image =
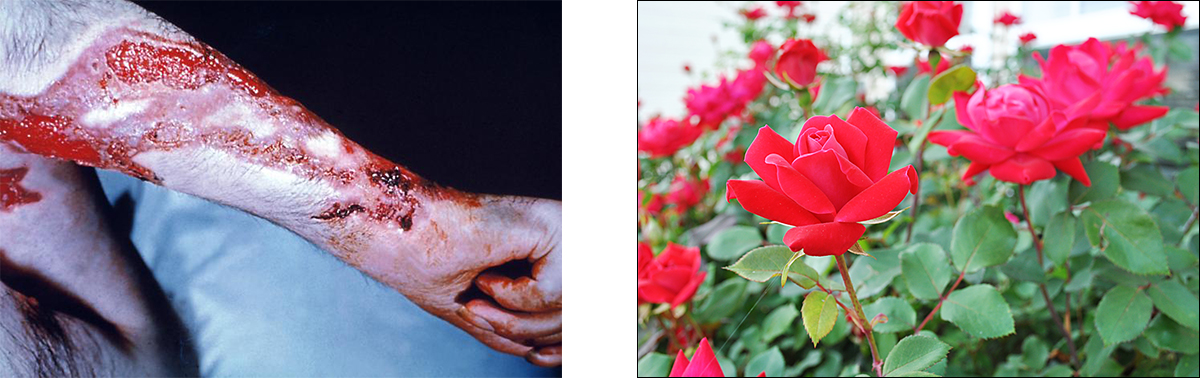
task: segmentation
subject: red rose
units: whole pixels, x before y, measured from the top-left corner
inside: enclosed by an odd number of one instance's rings
[[[1021,19],[1007,11],[1005,11],[999,17],[994,20],[995,24],[1007,26],[1011,26],[1015,24],[1021,24]]]
[[[1047,99],[1036,86],[1021,84],[1008,84],[989,91],[982,87],[969,97],[964,91],[954,95],[958,121],[970,131],[935,131],[929,134],[929,141],[946,147],[951,155],[968,158],[972,162],[963,176],[965,180],[987,170],[998,180],[1028,185],[1035,181],[1053,178],[1056,173],[1056,168],[1073,177],[1086,186],[1090,186],[1090,180],[1078,157],[1105,137],[1104,131],[1083,127],[1081,122],[1068,122],[1061,112],[1053,112]]]
[[[695,353],[690,361],[687,359],[682,350],[678,351],[677,357],[669,374],[669,377],[725,377],[725,376],[706,338],[703,338],[700,342]],[[756,377],[765,377],[765,371],[763,371]]]
[[[1155,73],[1153,61],[1148,57],[1136,58],[1138,47],[1128,48],[1123,42],[1114,46],[1092,38],[1082,44],[1075,46],[1058,45],[1049,50],[1049,59],[1043,59],[1040,53],[1034,52],[1033,56],[1039,62],[1043,75],[1042,80],[1020,77],[1021,83],[1039,86],[1055,109],[1064,111],[1069,119],[1088,117],[1086,126],[1106,131],[1110,122],[1121,130],[1125,130],[1165,115],[1169,109],[1164,106],[1150,106],[1132,105],[1136,101],[1168,92],[1162,86],[1167,74],[1167,67]]]
[[[888,66],[887,69],[891,71],[896,77],[902,76],[907,72],[908,68],[909,67],[901,66]]]
[[[763,17],[766,15],[765,11],[760,7],[757,6],[751,9],[743,9],[739,11],[744,17],[751,21],[754,21]]]
[[[700,135],[703,129],[686,122],[656,117],[648,121],[638,132],[638,150],[649,153],[653,157],[670,156],[682,147],[692,144]]]
[[[950,66],[949,60],[947,56],[941,54],[941,58],[938,63],[937,67],[936,72],[930,74],[930,65],[929,61],[925,59],[918,59],[917,66],[918,74],[929,74],[931,76],[935,76],[947,70]]]
[[[761,93],[766,82],[762,67],[758,64],[753,70],[740,70],[734,80],[730,82],[726,77],[721,78],[717,86],[703,85],[699,88],[689,88],[685,103],[689,113],[688,118],[697,117],[696,124],[702,129],[717,129],[727,118],[740,114],[748,102],[752,101]]]
[[[1035,34],[1031,32],[1027,32],[1019,36],[1019,38],[1022,44],[1023,45],[1027,44],[1037,38]]]
[[[654,256],[651,248],[649,244],[642,242],[638,242],[638,277],[641,278],[647,267],[653,259]],[[645,302],[641,296],[640,290],[638,296],[638,304],[640,305]]]
[[[707,274],[701,270],[700,252],[698,247],[684,247],[668,242],[667,246],[658,256],[651,260],[639,274],[638,281],[638,294],[645,302],[656,303],[670,303],[672,309],[682,303],[689,301]]]
[[[970,45],[963,45],[959,50],[964,53],[969,54],[973,53],[973,47]]]
[[[1186,16],[1182,14],[1183,5],[1174,2],[1166,1],[1131,1],[1135,8],[1129,12],[1136,16],[1151,20],[1155,23],[1166,27],[1168,31],[1172,31],[1177,27],[1183,27],[1186,21]]]
[[[933,47],[943,46],[947,40],[959,34],[958,29],[962,18],[963,8],[961,4],[956,4],[951,1],[912,1],[904,4],[902,8],[896,24],[897,29],[910,40]]]
[[[766,83],[766,79],[761,69],[753,69],[751,70],[739,71],[737,76],[729,87],[730,100],[736,103],[736,110],[729,115],[737,115],[744,108],[746,104],[756,99],[763,89]]]
[[[710,189],[710,185],[707,179],[688,180],[684,176],[680,175],[675,178],[670,187],[670,192],[667,197],[667,202],[675,205],[681,213],[687,209],[698,204],[703,197]]]
[[[800,18],[804,20],[806,23],[810,23],[810,24],[814,22],[816,17],[815,15],[810,13],[808,13],[800,15]]]
[[[746,210],[769,219],[793,226],[785,235],[784,241],[794,251],[802,249],[809,256],[841,255],[861,237],[866,228],[858,222],[876,218],[890,211],[905,198],[907,192],[916,193],[919,183],[915,170],[910,166],[888,174],[897,132],[863,108],[856,108],[845,121],[835,116],[816,116],[805,121],[797,143],[792,144],[765,125],[747,150],[745,161],[763,180],[729,180],[727,184],[727,200],[737,199]]]
[[[809,40],[805,39],[791,39],[784,42],[780,49],[781,53],[775,67],[775,74],[796,87],[803,87],[813,83],[817,76],[816,68],[819,63],[827,59],[824,53]]]

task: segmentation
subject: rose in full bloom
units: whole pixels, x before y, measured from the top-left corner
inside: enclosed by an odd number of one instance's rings
[[[811,40],[803,39],[791,39],[784,42],[780,49],[780,56],[775,66],[775,72],[777,76],[797,88],[807,86],[813,83],[817,76],[816,68],[819,63],[827,59],[823,51],[815,46]]]
[[[705,271],[701,270],[700,252],[698,247],[684,247],[668,242],[667,247],[656,257],[651,260],[639,274],[638,279],[638,294],[640,298],[649,303],[669,303],[672,309],[682,303],[689,301],[706,275]]]
[[[669,374],[669,377],[725,377],[725,376],[706,338],[702,338],[691,360],[687,359],[682,350],[678,352],[677,357]],[[765,377],[765,371],[758,375],[758,377]]]
[[[647,267],[653,259],[654,256],[651,248],[649,244],[642,242],[638,242],[638,277],[641,278]],[[639,290],[638,297],[638,305],[645,303]]]
[[[1009,84],[990,90],[981,87],[972,95],[957,91],[954,96],[958,121],[969,130],[935,131],[929,134],[929,141],[947,147],[949,155],[966,157],[971,163],[963,177],[964,181],[986,170],[998,180],[1027,185],[1039,180],[1049,179],[1055,176],[1057,168],[1089,187],[1090,180],[1078,157],[1104,138],[1104,131],[1083,127],[1082,123],[1066,118],[1062,111],[1054,111],[1046,97],[1037,86],[1022,84]]]
[[[1024,45],[1036,39],[1037,37],[1034,33],[1030,32],[1028,32],[1019,36],[1020,41]]]
[[[952,1],[912,1],[904,4],[897,21],[896,27],[904,36],[913,41],[933,47],[943,46],[947,40],[959,34],[958,29],[962,18],[963,6]]]
[[[930,62],[926,59],[920,58],[917,63],[918,74],[929,74],[931,76],[935,76],[945,71],[950,68],[950,65],[948,57],[944,55],[941,55],[941,58],[938,63],[937,67],[936,72],[930,73]]]
[[[739,11],[744,17],[751,21],[754,21],[763,17],[766,15],[765,11],[760,7],[757,6],[751,9],[743,9]]]
[[[1052,48],[1046,60],[1040,53],[1034,51],[1034,57],[1040,64],[1043,78],[1039,80],[1026,77],[1019,78],[1022,83],[1040,86],[1042,91],[1055,109],[1068,112],[1067,117],[1073,119],[1087,116],[1086,126],[1106,131],[1110,122],[1122,131],[1166,115],[1168,107],[1133,105],[1137,101],[1168,92],[1163,86],[1167,71],[1166,67],[1155,73],[1153,61],[1149,57],[1137,58],[1138,46],[1129,49],[1125,43],[1113,45],[1092,38],[1077,46],[1058,45]]]
[[[739,114],[745,105],[730,95],[731,83],[725,77],[721,77],[719,82],[716,86],[704,84],[697,88],[689,88],[685,103],[689,113],[687,119],[695,118],[696,125],[703,129],[716,129],[726,119],[732,115]]]
[[[638,151],[649,153],[651,157],[657,157],[670,156],[682,147],[692,144],[699,136],[703,130],[701,128],[684,121],[655,117],[648,121],[638,132]]]
[[[743,208],[752,213],[794,227],[785,233],[784,241],[794,251],[802,250],[809,256],[843,255],[866,231],[861,222],[885,215],[903,200],[909,192],[916,193],[919,183],[916,172],[911,166],[887,173],[898,133],[864,108],[856,108],[845,121],[835,116],[818,116],[808,119],[803,126],[797,142],[792,144],[765,125],[746,151],[745,161],[763,180],[729,180],[727,184],[727,200],[737,198]]]
[[[1002,25],[1009,27],[1015,24],[1020,24],[1021,22],[1020,17],[1016,16],[1009,12],[1005,10],[1000,16],[995,19],[995,24]]]
[[[1155,23],[1166,27],[1169,32],[1178,27],[1183,27],[1186,21],[1186,16],[1182,14],[1183,5],[1181,4],[1169,1],[1131,1],[1135,8],[1129,12],[1136,16],[1151,20]]]
[[[667,199],[667,203],[673,204],[680,212],[684,212],[689,208],[698,204],[705,194],[709,191],[710,187],[708,179],[701,179],[691,180],[681,175],[673,179]]]

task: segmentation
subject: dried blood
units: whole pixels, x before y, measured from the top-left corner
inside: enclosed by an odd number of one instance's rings
[[[23,167],[12,169],[0,169],[0,210],[9,211],[18,206],[37,202],[41,199],[41,195],[36,192],[30,191],[20,185],[20,182],[28,172],[28,168]]]

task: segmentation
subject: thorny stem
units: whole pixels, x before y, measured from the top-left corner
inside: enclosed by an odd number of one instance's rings
[[[855,314],[868,339],[873,359],[873,368],[878,376],[882,376],[882,361],[880,358],[873,335],[872,327],[866,319],[859,301],[855,292],[846,266],[844,257],[840,254],[835,256],[839,271],[842,277],[848,293],[855,308]]]
[[[932,319],[933,315],[937,313],[945,300],[957,287],[962,281],[965,276],[966,271],[963,270],[955,282],[946,293],[943,294],[939,299],[938,304],[934,308],[918,326],[914,328],[913,334],[919,333],[928,322]]]
[[[1077,352],[1070,332],[1066,327],[1062,317],[1059,316],[1052,302],[1044,283],[1040,283],[1039,287],[1044,299],[1046,306],[1058,328],[1066,337],[1071,355],[1071,359],[1073,366],[1078,366],[1078,361]],[[1031,234],[1037,254],[1039,264],[1039,268],[1043,268],[1043,245],[1040,237],[1036,232],[1029,217],[1028,208],[1026,204],[1024,192],[1024,185],[1019,185],[1019,197],[1025,221]],[[1070,317],[1069,306],[1069,296],[1068,299],[1068,311],[1065,315]]]

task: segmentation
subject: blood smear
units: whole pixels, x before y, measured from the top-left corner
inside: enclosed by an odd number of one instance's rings
[[[25,167],[11,169],[4,169],[0,170],[0,211],[9,211],[18,206],[38,202],[41,198],[40,194],[26,189],[19,184],[29,170]]]

